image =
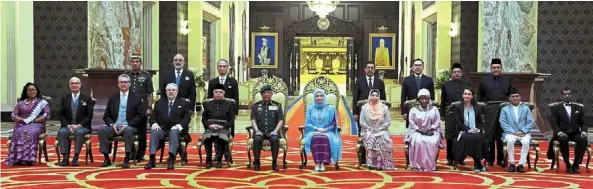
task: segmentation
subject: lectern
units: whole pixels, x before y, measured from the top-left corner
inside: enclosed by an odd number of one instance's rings
[[[522,101],[534,103],[536,105],[534,111],[533,115],[540,133],[541,132],[548,137],[552,135],[552,129],[546,117],[541,115],[540,111],[538,107],[547,107],[547,105],[539,106],[542,103],[540,97],[540,88],[543,82],[546,78],[550,77],[550,74],[540,73],[509,73],[505,72],[503,74],[510,78],[512,83],[513,87],[518,89],[522,98]],[[479,85],[483,77],[491,74],[487,72],[473,72],[471,73],[466,73],[465,76],[467,80],[471,81],[474,87],[474,91],[477,93]]]

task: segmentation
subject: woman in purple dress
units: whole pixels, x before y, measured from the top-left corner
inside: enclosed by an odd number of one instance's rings
[[[441,122],[438,108],[436,106],[432,106],[430,102],[430,95],[429,91],[425,89],[421,89],[418,94],[419,104],[410,110],[409,119],[409,126],[406,137],[403,142],[409,142],[409,157],[410,165],[413,170],[424,171],[432,171],[436,170],[436,164],[439,149],[444,147],[442,140],[443,138],[441,132]]]
[[[312,152],[313,154],[315,165],[315,170],[321,172],[325,171],[325,165],[328,165],[333,158],[335,165],[342,156],[342,148],[340,135],[338,134],[337,127],[337,117],[338,119],[336,108],[326,102],[326,93],[322,90],[318,89],[313,93],[315,98],[314,104],[307,106],[306,115],[306,123],[304,137],[306,154]]]
[[[22,93],[11,115],[12,118],[16,124],[12,134],[11,145],[7,156],[4,163],[8,166],[24,164],[25,165],[33,165],[36,159],[38,148],[39,135],[45,132],[45,123],[50,117],[50,111],[49,102],[42,98],[41,93],[35,84],[31,83],[27,83],[23,88]]]

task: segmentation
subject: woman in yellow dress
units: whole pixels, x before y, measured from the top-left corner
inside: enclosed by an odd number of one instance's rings
[[[374,62],[376,66],[390,66],[389,49],[385,47],[385,43],[384,39],[380,39],[380,46],[375,49],[375,55]]]

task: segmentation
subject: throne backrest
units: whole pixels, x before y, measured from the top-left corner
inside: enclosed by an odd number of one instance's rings
[[[312,80],[307,83],[304,88],[303,97],[305,101],[305,107],[314,103],[315,98],[315,94],[313,94],[316,89],[321,89],[325,90],[327,103],[334,106],[338,108],[341,96],[338,87],[336,83],[330,79],[324,76],[318,76]]]
[[[360,108],[363,108],[361,107],[368,103],[368,100],[361,100],[357,102],[357,106]],[[391,107],[391,103],[389,101],[381,100],[381,103],[385,104],[387,107]]]
[[[408,112],[415,106],[419,105],[421,103],[418,100],[414,99],[410,100],[407,100],[404,104],[406,107],[408,111]],[[437,106],[438,109],[438,105],[435,101],[431,101],[431,102],[433,106]]]
[[[274,94],[271,99],[281,104],[284,112],[288,111],[287,110],[288,100],[288,89],[286,83],[280,78],[276,76],[272,75],[264,75],[258,78],[257,78],[255,83],[253,87],[252,94],[253,103],[256,103],[262,101],[262,97],[260,91],[261,88],[266,85],[270,85]]]

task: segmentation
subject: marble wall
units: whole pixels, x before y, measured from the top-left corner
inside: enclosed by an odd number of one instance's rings
[[[118,69],[125,69],[130,68],[129,63],[129,57],[133,54],[142,54],[141,35],[142,1],[88,1],[88,29],[89,57],[88,68]]]
[[[535,69],[537,58],[537,2],[531,1],[485,1],[480,3],[482,10],[483,27],[481,31],[483,47],[481,53],[481,57],[482,71],[489,71],[491,58],[499,58],[502,60],[505,72],[526,72],[525,66]]]

